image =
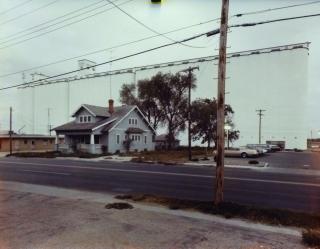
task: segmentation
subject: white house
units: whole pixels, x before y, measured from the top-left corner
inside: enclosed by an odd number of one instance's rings
[[[146,150],[150,151],[155,149],[155,141],[156,132],[147,120],[141,111],[137,106],[127,105],[116,107],[114,107],[113,100],[109,100],[109,107],[103,107],[83,104],[73,113],[74,121],[62,125],[53,129],[56,133],[56,136],[64,135],[65,139],[63,144],[57,144],[57,150],[68,153],[77,151],[86,152],[95,154],[106,153],[126,152],[127,150],[134,151],[142,151]]]

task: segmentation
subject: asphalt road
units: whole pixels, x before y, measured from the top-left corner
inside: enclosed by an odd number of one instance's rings
[[[106,162],[93,162],[58,159],[34,159],[12,158],[2,158],[0,162],[0,180],[7,181],[14,181],[69,188],[114,193],[146,193],[178,198],[209,201],[213,200],[215,168],[180,166],[169,166],[148,164]],[[225,200],[248,204],[258,205],[262,207],[284,208],[312,212],[320,212],[320,174],[310,175],[302,175],[286,173],[273,173],[266,168],[262,169],[245,169],[225,168]]]
[[[269,167],[277,168],[298,169],[309,169],[320,170],[320,153],[304,152],[278,152],[274,153],[268,153],[256,159],[259,161],[268,163]],[[236,158],[226,158],[226,163],[238,165],[236,164],[242,164],[248,161],[248,159]]]

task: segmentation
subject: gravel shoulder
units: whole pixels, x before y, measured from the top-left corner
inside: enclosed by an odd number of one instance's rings
[[[154,206],[146,206],[133,203],[134,208],[125,210],[105,209],[105,204],[117,201],[110,195],[27,184],[8,182],[0,182],[0,249],[33,249],[48,248],[52,249],[69,248],[120,248],[128,249],[137,248],[141,249],[190,248],[208,249],[219,248],[306,248],[301,243],[300,231],[294,229],[268,226],[250,223],[238,220],[229,220],[196,213],[170,210]]]

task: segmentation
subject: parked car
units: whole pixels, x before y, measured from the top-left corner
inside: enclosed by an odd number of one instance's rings
[[[243,158],[252,157],[257,157],[261,154],[257,151],[258,150],[252,149],[242,147],[240,148],[233,148],[225,149],[225,157],[239,157]],[[216,161],[216,151],[214,151],[214,158]]]
[[[256,149],[263,152],[263,154],[266,153],[271,152],[271,148],[270,145],[264,144],[247,144],[246,147],[252,149]]]
[[[276,145],[269,145],[271,149],[271,152],[275,152],[283,150],[282,149],[280,146]]]

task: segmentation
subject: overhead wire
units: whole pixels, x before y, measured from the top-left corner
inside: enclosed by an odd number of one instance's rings
[[[28,34],[18,35],[25,32],[42,26],[46,24],[74,13],[89,7],[93,6],[102,2],[106,2],[103,0],[97,2],[93,4],[88,5],[84,7],[71,12],[43,23],[37,25],[26,29],[11,35],[1,38],[0,40],[5,40],[1,42],[0,43],[0,44],[4,44],[11,41],[19,38],[23,38],[24,36],[28,36],[32,34],[48,28],[64,22],[84,14],[88,12],[86,12],[81,14],[61,21],[52,25],[47,26],[32,32],[26,33]],[[320,3],[320,1],[316,1],[310,2],[300,4],[290,5],[280,7],[272,8],[261,10],[250,12],[246,12],[238,14],[233,15],[229,18],[236,17],[241,17],[247,15],[258,14],[273,11],[296,7],[301,6],[315,4]],[[131,15],[129,15],[132,18],[136,21],[143,25],[151,31],[153,32],[157,32],[157,34],[162,34],[155,30],[150,28],[135,18]],[[9,47],[12,45],[16,45],[27,41],[31,39],[25,39],[13,44],[4,47],[4,48]],[[47,32],[43,33],[32,38],[33,39],[60,29],[60,28]],[[71,25],[76,23],[78,22],[74,22],[70,24]],[[61,27],[62,28],[70,25],[66,25]],[[128,15],[127,11],[123,13]],[[219,18],[213,20],[212,21],[221,19]],[[97,8],[101,8],[103,6],[101,6]],[[11,37],[14,37],[10,39],[7,39]],[[114,1],[115,2],[118,0]]]
[[[233,25],[230,25],[229,28],[240,27],[249,27],[253,26],[266,24],[271,23],[286,21],[290,20],[294,20],[306,18],[316,17],[320,16],[320,13],[316,13],[318,14],[314,14],[299,16],[284,18],[270,20],[257,22],[246,23]]]
[[[32,1],[33,0],[28,0],[26,1],[25,1],[8,9],[0,12],[0,16],[1,15],[5,14],[13,10],[21,7]]]
[[[140,42],[160,36],[164,34],[169,34],[175,32],[176,32],[197,26],[220,20],[220,18],[214,18],[216,19],[211,19],[207,21],[196,24],[186,26],[160,34],[155,35],[136,40],[107,48],[98,50],[91,52],[82,54],[77,56],[71,57],[65,59],[59,60],[53,62],[38,66],[29,68],[11,73],[0,75],[0,78],[6,77],[14,75],[33,70],[42,68],[61,63],[86,56],[96,54],[107,51],[111,49],[119,48],[125,46]],[[251,12],[246,12],[238,14],[231,15],[231,17],[241,17],[246,15],[250,15],[264,13],[279,10],[301,6],[316,4],[320,3],[320,1],[312,1],[314,2],[309,2],[300,4],[290,5],[280,7],[272,8],[265,9]],[[65,16],[80,10],[80,9],[77,9],[77,10],[62,16]],[[92,4],[82,8],[81,7],[81,10],[90,6],[92,6]],[[94,3],[97,4],[104,1],[104,0]],[[42,24],[32,27],[32,28],[40,26]],[[61,17],[56,18],[57,19]]]
[[[49,79],[55,78],[84,70],[103,65],[113,62],[125,59],[156,50],[166,47],[181,43],[182,42],[187,42],[195,39],[205,35],[208,37],[214,35],[218,34],[220,33],[220,29],[216,29],[211,31],[199,34],[185,39],[180,41],[177,41],[159,46],[145,50],[125,56],[114,59],[97,64],[93,66],[86,67],[81,69],[74,70],[59,74],[51,76],[38,80],[25,83],[16,84],[14,85],[0,88],[0,90],[5,90],[18,87],[20,86],[24,86],[29,84],[33,84],[39,82],[43,82]],[[228,27],[230,28],[243,27],[248,27],[270,23],[277,22],[292,20],[306,18],[315,17],[320,16],[320,12],[319,14],[316,14],[300,16],[285,18],[263,21],[252,23],[245,23],[236,25],[232,25]],[[41,84],[41,85],[45,85],[50,84],[50,82],[49,82]]]
[[[208,31],[182,40],[169,43],[155,47],[138,52],[128,55],[117,58],[111,60],[96,64],[94,66],[90,66],[83,68],[70,71],[63,73],[58,74],[41,79],[29,82],[17,84],[5,87],[0,88],[0,90],[5,90],[18,87],[21,86],[25,86],[31,84],[33,84],[39,82],[43,82],[49,79],[55,78],[67,75],[81,71],[95,67],[97,67],[113,62],[118,61],[132,57],[146,53],[160,49],[166,47],[181,43],[182,42],[187,42],[193,40],[202,36],[207,35]],[[48,83],[43,83],[42,85],[50,84],[50,82],[46,82]]]
[[[49,7],[51,5],[52,5],[57,2],[61,0],[55,0],[53,1],[48,3],[38,8],[32,10],[28,12],[26,12],[20,15],[13,18],[7,20],[3,22],[0,22],[0,25],[3,25],[10,22],[14,21],[31,14],[36,12],[42,9]]]
[[[71,57],[65,59],[59,60],[46,64],[26,69],[7,74],[0,75],[0,78],[6,77],[18,74],[29,71],[46,67],[64,62],[65,62],[76,59],[91,55],[96,54],[110,50],[126,46],[141,42],[147,40],[160,36],[160,33],[159,35],[155,35],[149,36],[129,42],[127,42],[117,45],[102,49],[93,51],[91,52],[82,54],[77,56]],[[214,19],[212,20],[206,21],[195,24],[190,25],[179,28],[167,32],[161,33],[164,34],[168,34],[188,29],[194,27],[206,24],[214,21],[218,19]]]
[[[85,17],[72,22],[48,31],[42,33],[23,40],[18,41],[2,47],[0,47],[0,50],[25,42],[30,40],[44,35],[66,27],[82,21],[96,16],[106,12],[114,8],[115,7],[111,7],[111,8],[106,9],[95,13],[91,15]],[[54,24],[52,24],[44,28],[42,28],[36,31],[31,32],[22,36],[18,36],[20,37],[27,36],[37,32],[48,28],[64,22],[67,20],[73,19],[75,17],[71,17],[67,19]],[[4,44],[12,40],[14,40],[18,38],[18,37],[16,37],[3,42],[0,42],[0,44]],[[126,4],[129,2],[133,1],[134,0],[129,0],[120,4],[121,5]],[[93,11],[91,10],[76,16],[77,17],[81,15],[86,14]],[[101,6],[98,7],[93,10],[101,9],[102,6]],[[109,5],[109,3],[105,4],[104,6]],[[116,0],[114,1],[118,1],[120,0]]]
[[[233,16],[237,17],[241,17],[245,15],[252,15],[265,13],[273,11],[286,9],[291,8],[305,6],[309,5],[318,4],[320,3],[320,1],[318,0],[319,1],[307,2],[299,4],[288,5],[280,7],[264,9],[262,10],[248,12],[240,13]]]
[[[130,14],[126,11],[121,8],[116,4],[115,3],[110,1],[111,0],[107,0],[107,1],[120,11],[126,15],[131,19],[145,28],[154,33],[165,38],[170,41],[175,42],[175,40],[169,37],[164,34],[160,33],[154,29],[150,27]],[[178,43],[181,45],[193,48],[202,48],[204,47],[200,47],[186,44],[182,43]]]
[[[20,38],[40,31],[56,25],[67,21],[85,14],[89,13],[107,5],[109,5],[109,3],[104,4],[88,11],[86,11],[68,18],[65,17],[69,16],[90,8],[99,4],[103,2],[107,2],[105,0],[101,0],[85,6],[69,12],[60,16],[54,18],[41,23],[17,32],[13,34],[2,37],[0,41],[3,40],[5,41],[3,43],[11,40],[14,39]],[[36,29],[36,28],[41,27],[43,27],[35,31],[32,31],[26,34],[24,34],[25,32]],[[52,22],[54,22],[63,18],[66,18],[55,23]],[[44,27],[41,26],[43,26],[47,24],[50,24]],[[116,0],[114,1],[118,1],[120,0]],[[50,23],[54,23],[53,24],[51,24]],[[24,35],[18,35],[22,34]],[[15,37],[13,38],[10,37]]]

